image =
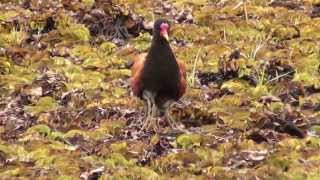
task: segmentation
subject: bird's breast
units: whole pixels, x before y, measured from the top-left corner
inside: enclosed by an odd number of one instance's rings
[[[171,62],[166,62],[165,60],[161,62],[163,63],[158,62],[146,63],[142,76],[142,81],[144,85],[144,88],[147,89],[155,91],[159,91],[163,89],[172,89],[173,91],[178,87],[180,78],[179,75],[179,69],[177,64],[175,61]]]

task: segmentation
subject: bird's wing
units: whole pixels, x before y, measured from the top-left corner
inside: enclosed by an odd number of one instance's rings
[[[136,56],[132,57],[133,62],[133,66],[131,68],[131,72],[132,72],[130,80],[130,82],[133,92],[135,96],[139,96],[141,89],[141,85],[140,78],[143,67],[146,57],[146,53],[142,53],[144,54],[134,55]]]
[[[180,71],[180,86],[179,95],[180,97],[185,93],[187,85],[186,78],[187,74],[186,73],[186,67],[184,63],[182,62],[184,61],[178,60],[177,61]]]

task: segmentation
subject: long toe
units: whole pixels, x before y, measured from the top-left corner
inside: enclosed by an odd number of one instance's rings
[[[157,133],[159,130],[159,122],[158,118],[153,118],[151,125],[154,132]]]
[[[150,124],[152,120],[153,119],[149,116],[146,118],[145,119],[140,130],[141,131],[148,130],[150,126]]]
[[[154,117],[149,116],[151,117],[146,118],[140,130],[141,131],[148,131],[152,130],[156,133],[158,132],[159,128],[158,122],[158,118]]]
[[[174,118],[170,113],[169,109],[167,109],[165,116],[167,121],[169,125],[172,129],[179,129],[180,128],[178,124]]]

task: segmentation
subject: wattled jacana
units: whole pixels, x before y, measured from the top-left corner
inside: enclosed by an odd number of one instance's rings
[[[142,128],[149,127],[151,123],[153,123],[151,118],[154,118],[164,113],[171,126],[174,127],[175,124],[169,113],[169,107],[185,93],[186,87],[186,72],[184,64],[180,61],[176,60],[175,56],[169,44],[169,39],[168,35],[170,31],[170,25],[168,21],[164,19],[159,19],[154,23],[153,32],[153,36],[151,46],[148,52],[137,56],[133,59],[134,63],[132,67],[131,87],[132,87],[134,95],[144,100],[147,104],[147,118]]]

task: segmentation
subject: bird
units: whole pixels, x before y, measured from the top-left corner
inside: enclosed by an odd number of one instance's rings
[[[131,73],[130,84],[132,88],[133,94],[145,102],[146,106],[146,119],[142,126],[142,130],[151,126],[156,130],[158,126],[158,120],[154,125],[153,119],[160,116],[165,116],[170,126],[173,128],[177,127],[175,122],[171,116],[169,110],[172,105],[181,98],[186,91],[187,84],[186,79],[186,67],[182,60],[177,60],[173,51],[170,46],[169,37],[171,26],[167,19],[157,19],[154,23],[153,28],[151,45],[147,53],[141,53],[132,58],[133,62],[131,69]]]

